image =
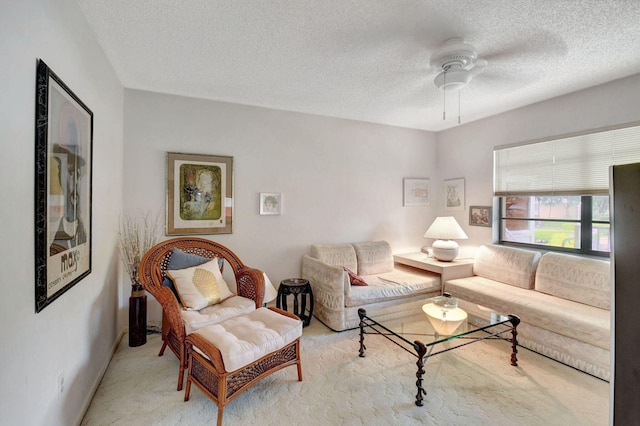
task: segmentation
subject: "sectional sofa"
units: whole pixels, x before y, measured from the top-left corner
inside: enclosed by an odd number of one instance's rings
[[[611,307],[610,262],[602,260],[549,252],[543,255],[537,252],[496,245],[486,245],[479,248],[475,258],[472,277],[450,280],[444,283],[444,290],[460,300],[460,307],[468,311],[470,321],[487,315],[487,308],[505,313],[518,315],[522,321],[518,328],[518,340],[520,345],[607,381],[610,379]]]

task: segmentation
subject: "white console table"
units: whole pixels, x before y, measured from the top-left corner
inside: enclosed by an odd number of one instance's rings
[[[394,261],[397,263],[410,266],[427,271],[439,274],[441,277],[441,282],[443,290],[446,281],[459,278],[468,277],[473,276],[473,268],[474,258],[457,258],[450,262],[441,261],[428,257],[427,253],[417,252],[413,253],[398,254],[394,255]]]

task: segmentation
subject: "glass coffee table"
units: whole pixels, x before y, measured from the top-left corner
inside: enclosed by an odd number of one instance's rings
[[[423,398],[427,393],[423,386],[424,365],[428,358],[469,344],[488,339],[503,339],[511,344],[510,364],[517,367],[517,327],[520,322],[519,316],[502,314],[486,309],[486,318],[474,318],[479,325],[470,324],[465,311],[457,307],[457,300],[447,295],[424,299],[423,313],[396,319],[376,321],[375,316],[369,317],[365,309],[359,309],[360,325],[360,342],[359,357],[365,357],[365,349],[364,336],[369,334],[382,336],[418,358],[416,380],[417,391],[415,404],[423,407]]]

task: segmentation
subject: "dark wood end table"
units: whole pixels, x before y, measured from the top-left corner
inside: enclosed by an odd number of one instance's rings
[[[287,295],[293,295],[294,300],[293,313],[302,320],[305,327],[309,325],[312,317],[314,301],[311,286],[308,280],[300,278],[290,278],[281,281],[278,291],[276,301],[276,307],[287,311]],[[308,300],[308,307],[307,304],[307,298]],[[298,300],[300,295],[300,301]]]

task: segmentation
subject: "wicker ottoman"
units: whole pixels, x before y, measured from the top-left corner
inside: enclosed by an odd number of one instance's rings
[[[184,401],[188,401],[192,382],[218,405],[217,425],[221,426],[224,408],[230,401],[263,378],[287,366],[297,365],[298,380],[302,382],[302,372],[300,354],[300,338],[302,334],[302,322],[294,315],[276,308],[260,308],[250,313],[231,318],[220,323],[202,328],[186,337],[188,364],[188,373]]]

